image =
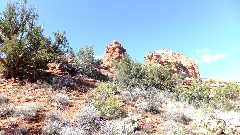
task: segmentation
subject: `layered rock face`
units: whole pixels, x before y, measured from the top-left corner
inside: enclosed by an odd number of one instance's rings
[[[173,73],[176,74],[183,73],[183,75],[186,80],[194,78],[200,78],[200,76],[197,65],[196,64],[193,60],[191,60],[186,56],[182,54],[174,53],[170,50],[163,49],[155,52],[151,52],[147,54],[144,58],[145,58],[145,63],[148,64],[154,64],[169,65],[172,69]]]
[[[110,43],[106,48],[106,49],[103,60],[103,65],[107,67],[111,67],[113,65],[111,65],[113,60],[121,60],[124,55],[126,51],[127,50],[123,48],[123,47],[118,41],[114,40],[112,40],[114,41]]]

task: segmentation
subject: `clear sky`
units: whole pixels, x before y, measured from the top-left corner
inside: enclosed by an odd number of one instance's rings
[[[121,43],[133,59],[144,62],[144,57],[148,52],[152,52],[161,49],[170,49],[174,52],[186,54],[188,57],[197,61],[201,77],[228,80],[233,80],[240,81],[240,1],[238,0],[150,0],[68,0],[64,1],[58,0],[27,0],[36,7],[40,16],[39,20],[39,24],[43,24],[45,29],[45,34],[52,37],[52,32],[58,30],[67,32],[67,36],[71,47],[76,48],[86,45],[94,45],[95,56],[103,56],[105,48],[111,41],[115,39]],[[4,9],[8,0],[0,0],[0,10]]]

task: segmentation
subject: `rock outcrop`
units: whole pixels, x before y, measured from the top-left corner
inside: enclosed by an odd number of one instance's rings
[[[113,60],[121,60],[124,55],[126,51],[127,50],[123,48],[123,47],[118,41],[114,40],[112,40],[114,41],[110,43],[106,48],[106,49],[103,60],[103,65],[107,67],[111,67],[113,65],[111,65]]]
[[[145,58],[145,63],[148,64],[154,64],[169,65],[172,69],[173,73],[176,74],[182,73],[184,77],[186,80],[194,78],[200,78],[200,76],[197,65],[196,64],[193,60],[191,60],[186,56],[182,54],[174,53],[170,50],[163,49],[155,52],[151,52],[147,54],[144,58]]]

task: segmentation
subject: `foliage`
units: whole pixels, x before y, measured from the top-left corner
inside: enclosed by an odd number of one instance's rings
[[[101,127],[101,132],[102,134],[115,135],[124,135],[122,134],[126,135],[135,134],[137,133],[135,132],[138,127],[137,120],[138,122],[138,120],[141,116],[142,115],[129,115],[129,116],[125,118],[120,120],[108,121],[107,120],[106,124]]]
[[[97,131],[100,127],[100,117],[98,111],[95,107],[91,105],[88,105],[84,107],[76,114],[76,119],[73,121],[72,121],[65,116],[61,114],[61,112],[57,110],[51,110],[46,116],[46,125],[42,128],[43,134],[52,135],[52,134],[69,135],[88,134],[96,134]]]
[[[73,125],[70,124],[63,126],[58,134],[63,135],[86,135],[95,134],[91,132],[90,133],[82,128],[82,127],[77,126],[79,125]]]
[[[192,84],[189,88],[188,90],[183,90],[179,92],[176,96],[182,101],[186,101],[190,104],[192,104],[197,107],[199,107],[205,103],[209,103],[210,99],[210,86],[206,83],[199,79],[194,79],[196,80],[193,80]]]
[[[140,63],[131,59],[126,53],[118,65],[115,61],[114,64],[115,66],[118,70],[118,81],[120,85],[124,88],[130,89],[136,87],[144,87],[149,88],[154,87],[158,89],[165,90],[171,90],[175,88],[177,86],[178,82],[178,76],[174,76],[170,68],[170,67],[165,66],[153,65],[143,65]]]
[[[120,107],[116,99],[112,97],[110,97],[106,98],[102,97],[97,100],[93,100],[92,104],[98,108],[99,108],[99,109],[101,116],[102,116],[108,119],[117,118],[121,117],[122,115],[122,110],[121,112]]]
[[[83,128],[85,130],[91,133],[95,133],[100,127],[100,116],[99,112],[97,108],[91,105],[86,105],[86,106],[82,108],[79,112],[77,112],[76,116],[76,120],[77,124]]]
[[[237,127],[232,127],[226,124],[228,123],[224,120],[220,119],[215,119],[217,120],[212,120],[207,122],[203,122],[204,127],[208,132],[210,134],[218,134],[216,135],[221,134],[232,135],[239,134],[238,129],[237,131]]]
[[[108,77],[102,74],[97,68],[99,66],[100,62],[94,58],[94,55],[93,46],[86,46],[83,48],[82,46],[76,54],[76,56],[73,63],[63,62],[63,67],[70,73],[75,75],[76,74],[81,77],[88,77],[93,78],[98,80],[102,80],[104,81],[108,80]]]
[[[46,115],[45,122],[46,120],[46,123],[44,127],[42,129],[43,134],[50,135],[55,134],[59,134],[61,131],[62,127],[68,124],[68,121],[65,116],[62,115],[60,111],[53,109],[55,110],[50,110]]]
[[[170,67],[166,66],[154,65],[146,65],[143,67],[144,71],[143,79],[144,81],[144,85],[148,87],[152,87],[163,90],[171,90],[175,88],[178,83],[178,76],[174,76]]]
[[[26,0],[22,2],[17,2],[9,3],[4,11],[0,15],[0,53],[1,57],[0,62],[6,71],[5,70],[6,77],[23,77],[30,74],[31,75],[38,70],[46,68],[48,61],[60,61],[60,60],[66,52],[71,51],[68,46],[68,42],[66,38],[65,33],[55,32],[54,35],[55,39],[54,43],[50,38],[45,37],[43,34],[44,31],[42,27],[37,24],[38,15],[33,7],[28,7]]]
[[[39,112],[43,111],[43,110],[42,106],[38,103],[34,103],[35,102],[31,103],[27,103],[17,107],[16,110],[16,115],[21,115],[25,118],[24,119],[30,120],[37,117]]]
[[[97,92],[101,93],[102,95],[107,94],[105,95],[113,94],[114,95],[118,93],[117,87],[115,86],[110,82],[103,82],[99,84],[97,88]]]
[[[159,112],[158,108],[160,104],[161,104],[163,99],[162,98],[161,94],[159,90],[155,88],[153,88],[145,90],[143,89],[140,95],[138,95],[138,98],[137,103],[139,104],[138,109],[141,111],[155,113],[153,114],[159,113]]]
[[[239,110],[240,108],[237,100],[239,99],[240,87],[238,84],[229,84],[224,87],[217,88],[210,91],[210,85],[206,83],[208,82],[203,82],[203,81],[199,79],[193,81],[191,86],[190,88],[186,90],[182,89],[180,90],[176,90],[174,94],[177,99],[182,101],[186,101],[190,104],[192,104],[197,107],[212,107],[213,109],[217,109],[225,111],[235,110]]]
[[[128,54],[125,54],[121,61],[120,61],[118,65],[116,61],[112,64],[118,69],[118,81],[121,86],[125,88],[131,88],[136,87],[142,84],[143,72],[142,66],[139,62],[132,60]]]
[[[14,108],[13,104],[10,104],[9,101],[8,97],[4,94],[0,93],[0,116],[3,116],[12,115],[10,114],[14,113]]]
[[[228,84],[227,86],[214,90],[215,92],[212,98],[212,102],[211,100],[210,105],[211,106],[216,109],[224,110],[228,110],[239,109],[234,101],[237,101],[235,100],[239,99],[240,90],[240,86],[236,84]]]
[[[240,91],[240,85],[236,84],[228,84],[228,85],[222,88],[217,89],[215,92],[216,92],[214,96],[216,99],[220,99],[223,98],[235,100],[238,98]]]
[[[96,91],[90,92],[88,94],[88,98],[93,106],[95,106],[100,112],[101,116],[107,119],[111,119],[123,117],[124,113],[123,112],[120,108],[119,104],[116,98],[113,97],[114,91],[117,89],[109,83],[103,83],[98,86]]]
[[[93,71],[94,73],[94,56],[93,47],[91,46],[87,46],[84,48],[81,47],[78,52],[77,51],[76,57],[74,61],[74,66],[79,74],[82,76],[92,76],[90,77],[94,76]]]
[[[63,94],[59,93],[57,95],[56,93],[55,99],[58,105],[61,109],[65,109],[65,108],[69,107],[71,102],[69,101],[69,97]]]

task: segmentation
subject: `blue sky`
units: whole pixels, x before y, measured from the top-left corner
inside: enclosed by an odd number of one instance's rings
[[[114,39],[120,42],[125,48],[131,57],[139,61],[144,62],[144,57],[148,52],[152,52],[161,49],[170,49],[174,52],[186,54],[188,57],[197,61],[201,77],[214,78],[216,79],[240,81],[240,4],[240,0],[201,0],[197,1],[189,0],[116,0],[70,0],[66,1],[52,0],[45,1],[33,0],[27,0],[36,7],[40,16],[39,20],[39,24],[43,24],[45,29],[45,34],[52,37],[52,32],[58,30],[67,32],[67,36],[71,47],[76,48],[86,45],[94,45],[95,56],[102,56],[107,45]],[[4,8],[8,0],[1,0],[0,7],[1,11]]]

